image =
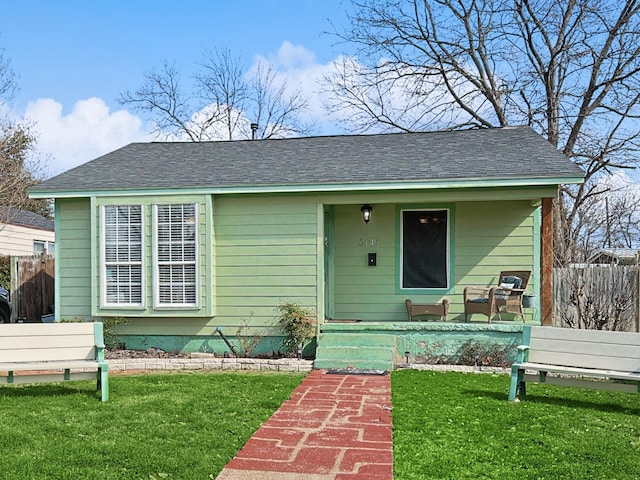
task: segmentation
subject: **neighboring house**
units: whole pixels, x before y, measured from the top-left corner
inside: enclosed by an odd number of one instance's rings
[[[544,297],[536,318],[550,324],[552,201],[560,184],[583,182],[581,170],[528,127],[443,132],[321,137],[272,140],[194,143],[134,143],[37,185],[30,191],[33,198],[55,198],[57,243],[55,319],[125,317],[130,322],[120,330],[128,347],[157,346],[188,351],[213,349],[217,326],[231,336],[246,323],[257,332],[276,335],[274,308],[285,299],[293,300],[316,311],[321,322],[329,319],[368,322],[406,322],[405,297],[420,302],[440,302],[445,296],[451,301],[449,320],[462,321],[462,291],[465,285],[494,285],[501,270],[528,269],[534,272],[529,288]],[[363,222],[363,214],[371,206],[369,222]]]
[[[640,250],[624,248],[610,248],[606,249],[600,249],[590,257],[587,263],[592,264],[621,265],[619,266],[630,265],[636,265],[640,264]]]
[[[13,256],[39,255],[43,253],[55,254],[55,242],[54,221],[32,212],[13,208],[0,207],[0,255]]]

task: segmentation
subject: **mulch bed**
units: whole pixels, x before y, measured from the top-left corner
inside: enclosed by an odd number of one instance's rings
[[[149,348],[146,350],[131,350],[127,349],[105,350],[105,358],[108,359],[135,358],[191,358],[190,354],[178,352],[168,352],[161,349],[153,348]]]

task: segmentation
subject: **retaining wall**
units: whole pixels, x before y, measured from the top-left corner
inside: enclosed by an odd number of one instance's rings
[[[160,370],[170,371],[175,370],[234,370],[257,371],[304,372],[311,372],[313,365],[313,361],[288,358],[280,359],[227,358],[218,358],[211,356],[195,356],[190,358],[134,358],[108,359],[109,371],[114,372]]]

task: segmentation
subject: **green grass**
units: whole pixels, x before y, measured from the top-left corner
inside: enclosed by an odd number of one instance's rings
[[[95,390],[95,382],[76,382],[0,388],[0,478],[5,479],[207,479],[215,477],[255,431],[282,403],[303,378],[302,374],[272,374],[222,373],[170,373],[130,376],[114,376],[110,378],[111,400],[102,404]]]
[[[505,375],[395,371],[392,375],[395,480],[426,479],[599,479],[638,479],[640,474],[640,395],[534,384],[528,386],[526,399],[519,403],[507,402],[509,377]]]
[[[213,372],[207,373],[184,372],[111,377],[111,401],[102,404],[92,382],[77,382],[0,388],[0,479],[213,479],[255,431],[290,394],[304,376],[300,374],[285,374]],[[507,402],[509,376],[503,375],[397,371],[392,373],[395,480],[428,479],[637,479],[640,471],[640,395],[530,384],[527,398],[519,403]]]

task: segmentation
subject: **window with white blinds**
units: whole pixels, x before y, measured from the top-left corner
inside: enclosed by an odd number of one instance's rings
[[[155,296],[155,302],[157,306],[197,306],[197,217],[197,204],[154,205],[155,219],[155,270],[154,274]]]
[[[102,303],[106,306],[143,306],[143,277],[142,279],[143,266],[142,205],[115,205],[113,206],[104,206],[102,218],[103,224],[103,275],[104,279],[102,293],[103,299]]]

